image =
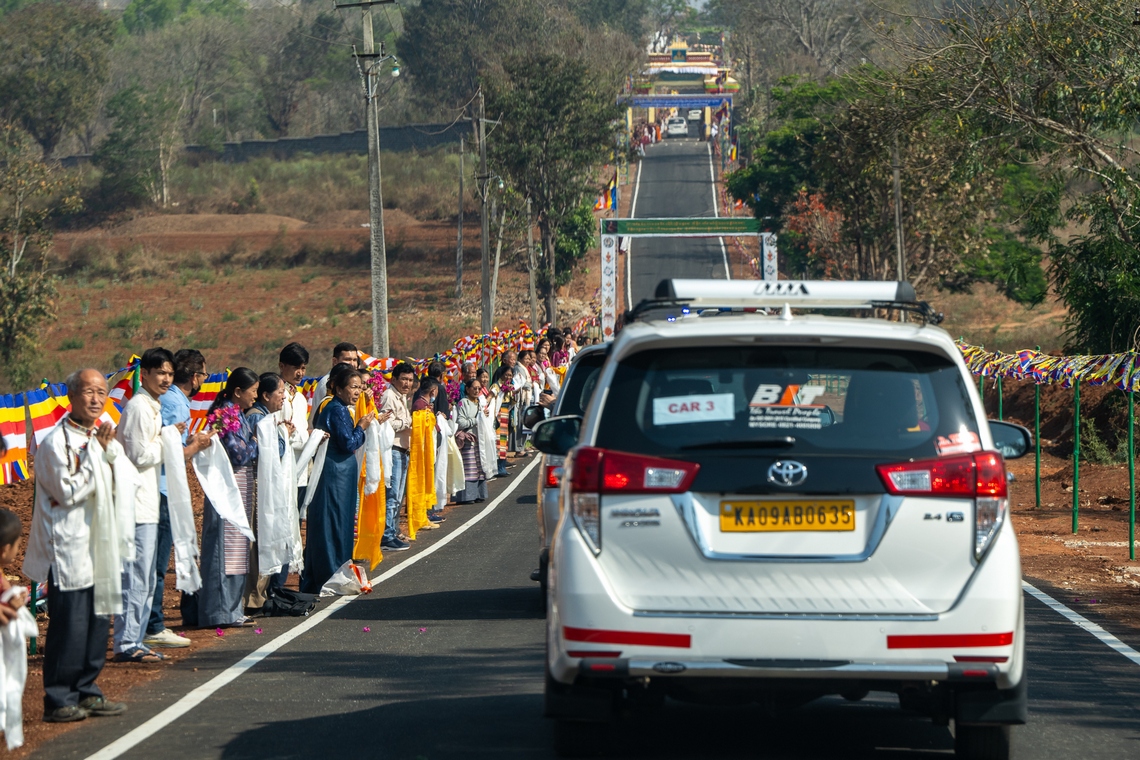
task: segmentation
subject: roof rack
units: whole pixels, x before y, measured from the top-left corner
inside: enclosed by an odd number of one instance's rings
[[[918,300],[912,285],[906,282],[884,281],[816,281],[796,280],[762,281],[694,279],[668,279],[660,281],[653,299],[645,299],[631,310],[626,321],[650,318],[650,313],[663,312],[658,318],[674,319],[695,314],[699,316],[711,313],[752,313],[779,308],[790,319],[790,309],[894,309],[916,314],[926,323],[939,324],[944,315],[934,312],[928,303]]]

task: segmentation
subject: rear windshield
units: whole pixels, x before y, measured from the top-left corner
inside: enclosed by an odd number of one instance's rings
[[[598,376],[608,353],[600,350],[581,357],[572,365],[568,378],[559,395],[559,405],[557,410],[559,415],[582,415],[592,396],[597,383]]]
[[[916,351],[823,347],[721,347],[652,350],[639,353],[620,363],[608,392],[596,439],[600,447],[657,455],[682,455],[687,451],[726,449],[768,449],[775,452],[933,457],[980,450],[980,441],[966,386],[956,366],[947,357]]]

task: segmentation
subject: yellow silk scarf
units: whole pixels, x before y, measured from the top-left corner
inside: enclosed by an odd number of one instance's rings
[[[385,528],[385,490],[383,472],[377,490],[373,494],[365,495],[365,465],[362,460],[358,480],[359,507],[356,539],[353,552],[353,559],[367,559],[372,570],[382,561],[381,541]],[[361,393],[355,407],[355,420],[361,420],[365,414],[377,411],[374,401],[369,394]]]
[[[427,511],[435,506],[436,499],[435,488],[435,438],[436,420],[434,412],[429,409],[412,412],[412,425],[407,482],[408,526],[408,537],[414,540],[419,529],[428,524]]]

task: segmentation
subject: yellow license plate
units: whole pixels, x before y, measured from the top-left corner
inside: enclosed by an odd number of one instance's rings
[[[782,501],[722,501],[720,512],[720,532],[774,532],[851,531],[855,529],[855,506],[852,500],[786,500]]]

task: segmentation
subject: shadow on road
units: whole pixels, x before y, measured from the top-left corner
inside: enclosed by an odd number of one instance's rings
[[[922,758],[953,753],[950,731],[901,714],[889,700],[850,704],[835,700],[822,701],[780,717],[766,716],[751,708],[701,708],[671,703],[654,719],[626,722],[604,731],[607,751],[601,756],[615,758],[764,758],[805,760],[883,758]],[[226,745],[222,758],[306,758],[329,755],[438,760],[445,758],[554,758],[552,724],[541,717],[542,701],[540,694],[425,698],[388,704],[380,707],[307,720],[265,724],[245,731]]]
[[[544,618],[538,584],[507,588],[439,591],[396,597],[364,599],[337,612],[338,619],[370,621],[493,620],[540,620]]]

